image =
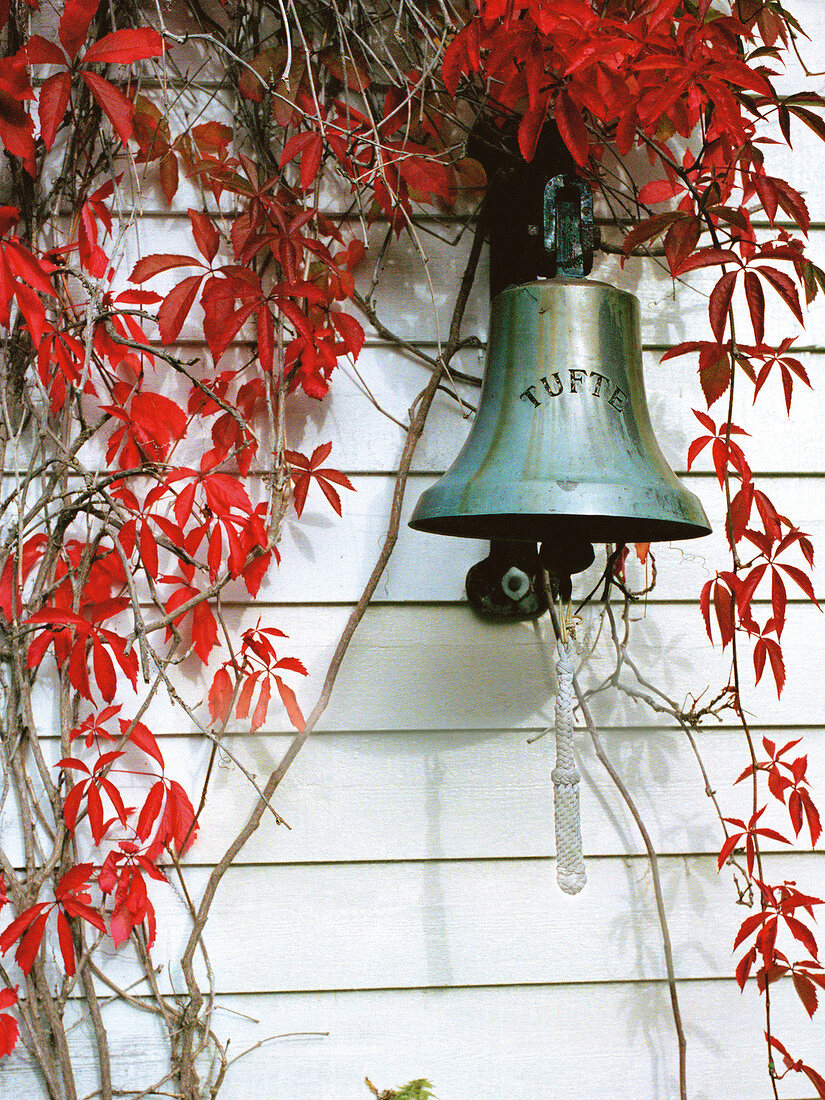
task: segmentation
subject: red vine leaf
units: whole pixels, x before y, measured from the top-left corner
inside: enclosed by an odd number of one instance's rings
[[[310,459],[297,452],[285,451],[284,457],[293,469],[292,474],[294,483],[293,498],[296,513],[299,517],[302,513],[311,481],[315,479],[328,501],[339,516],[342,514],[340,498],[332,483],[354,491],[354,487],[345,474],[330,468],[322,468],[321,463],[331,454],[332,442],[316,447]]]
[[[739,271],[725,273],[721,276],[710,295],[709,304],[709,312],[710,324],[717,341],[721,344],[724,339],[729,317],[734,289]]]
[[[133,131],[132,119],[134,111],[134,103],[122,92],[108,81],[96,74],[82,69],[81,76],[94,97],[111,123],[117,135],[125,147],[128,143]]]
[[[780,696],[786,677],[781,648],[778,641],[763,636],[758,639],[754,648],[753,658],[757,685],[763,673],[767,656],[774,677],[777,689],[777,695]]]
[[[815,985],[809,978],[795,971],[792,976],[794,987],[800,1000],[811,1018],[813,1018],[817,1008],[818,1003]]]
[[[162,56],[165,48],[163,39],[158,32],[151,28],[125,28],[111,32],[91,45],[84,54],[83,64],[128,64],[134,61]]]
[[[758,276],[752,271],[746,271],[744,275],[745,291],[755,338],[757,344],[761,344],[764,339],[765,304],[764,293]]]
[[[16,1020],[10,1015],[3,1012],[0,1016],[0,1057],[8,1056],[14,1049],[19,1037],[19,1028]],[[17,1003],[17,986],[10,988],[0,989],[0,1009],[8,1008]]]
[[[574,103],[572,98],[566,91],[562,90],[555,100],[554,111],[555,120],[564,143],[578,164],[584,166],[588,163],[590,142],[588,132],[583,120],[581,108]]]

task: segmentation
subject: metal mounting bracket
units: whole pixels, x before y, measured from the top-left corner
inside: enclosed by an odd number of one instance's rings
[[[546,251],[555,257],[557,274],[568,277],[584,277],[592,271],[595,241],[592,191],[586,182],[573,175],[556,175],[549,180],[544,191],[544,246]]]

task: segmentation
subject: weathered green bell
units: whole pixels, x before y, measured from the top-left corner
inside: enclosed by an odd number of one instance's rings
[[[700,501],[680,483],[665,460],[653,433],[644,390],[638,300],[631,294],[604,283],[580,278],[557,278],[508,286],[492,300],[488,355],[478,411],[465,444],[451,468],[420,499],[409,524],[415,529],[441,534],[493,540],[521,540],[561,545],[597,542],[644,542],[699,537],[711,530]]]

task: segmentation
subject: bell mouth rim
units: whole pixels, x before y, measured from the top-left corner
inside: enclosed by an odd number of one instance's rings
[[[415,530],[453,537],[532,542],[562,541],[574,538],[596,543],[624,543],[665,542],[703,537],[711,533],[711,527],[706,523],[684,520],[607,515],[603,514],[582,515],[535,513],[489,513],[476,515],[452,515],[412,518],[408,525]]]

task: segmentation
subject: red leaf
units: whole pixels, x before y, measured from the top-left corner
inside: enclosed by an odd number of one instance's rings
[[[411,190],[416,192],[421,196],[436,196],[447,202],[454,198],[455,177],[453,169],[437,161],[418,156],[407,156],[398,161],[398,168],[402,178]],[[303,169],[305,157],[302,161],[302,180],[304,175]]]
[[[754,933],[764,922],[765,916],[764,912],[758,912],[745,919],[739,929],[733,945],[734,950],[746,939]]]
[[[324,495],[339,517],[342,515],[342,509],[340,497],[327,479],[316,473],[316,480]],[[348,487],[354,488],[352,485]]]
[[[725,250],[708,247],[697,251],[687,259],[675,274],[683,274],[703,267],[719,265],[727,263],[734,263],[741,268],[741,261],[737,254],[729,250]]]
[[[625,257],[638,245],[655,239],[677,222],[683,215],[677,211],[670,211],[655,215],[642,221],[628,233],[623,243],[623,252]],[[676,348],[670,350],[668,355],[679,354]]]
[[[687,460],[687,469],[690,471],[695,460],[701,452],[714,437],[704,436],[696,439],[692,441],[688,449]]]
[[[780,575],[776,569],[773,569],[771,580],[771,595],[773,618],[776,630],[777,638],[781,637],[785,622],[787,599],[786,589]]]
[[[251,702],[255,687],[262,673],[261,669],[248,675],[239,693],[236,708],[236,717],[240,720],[245,719],[248,715]]]
[[[743,833],[736,833],[727,838],[723,846],[717,859],[717,864],[719,870],[742,840]]]
[[[817,808],[806,791],[802,790],[800,794],[808,824],[811,838],[812,847],[815,847],[822,831],[821,826],[820,816]]]
[[[43,340],[47,324],[44,306],[36,293],[29,287],[24,284],[18,284],[16,288],[16,297],[19,308],[25,319],[34,346],[39,347]]]
[[[722,584],[717,582],[714,589],[714,607],[719,628],[723,649],[731,642],[735,629],[734,601],[732,593]]]
[[[709,303],[709,316],[712,329],[718,342],[722,343],[727,325],[732,298],[735,287],[738,271],[727,272],[722,275],[711,293]]]
[[[107,702],[111,702],[114,698],[117,686],[117,679],[112,659],[106,649],[95,636],[93,640],[93,665],[95,680],[100,693]]]
[[[348,314],[332,310],[329,315],[333,325],[340,335],[348,353],[357,358],[364,344],[365,336],[363,328],[357,320]]]
[[[154,735],[143,723],[137,721],[128,737],[135,746],[158,762],[163,770],[164,767],[164,759],[158,743]],[[121,718],[120,722],[122,733],[128,729],[129,723]]]
[[[261,688],[257,704],[251,720],[251,731],[254,732],[262,726],[266,718],[271,694],[271,681],[267,676],[261,684]]]
[[[86,52],[83,59],[83,64],[128,64],[134,61],[162,56],[165,48],[163,39],[157,31],[148,27],[140,28],[129,28],[113,31],[91,45]]]
[[[23,50],[24,55],[30,65],[56,65],[66,67],[66,57],[56,44],[39,35],[32,35],[27,41]]]
[[[740,989],[744,989],[745,984],[750,973],[753,963],[756,958],[756,949],[752,948],[742,958],[736,968],[736,979]]]
[[[197,296],[203,275],[194,275],[186,278],[171,291],[164,300],[158,312],[158,322],[161,339],[165,345],[169,345],[176,340]]]
[[[208,694],[208,705],[211,721],[215,724],[224,724],[229,716],[233,690],[231,679],[226,668],[222,667],[217,670]]]
[[[30,925],[22,937],[15,953],[15,958],[24,974],[29,974],[34,964],[44,933],[49,914],[47,909],[38,916]],[[15,925],[13,924],[5,931],[7,932]]]
[[[214,583],[218,574],[223,558],[223,543],[220,523],[216,523],[213,528],[209,541],[207,560],[210,582]]]
[[[758,684],[764,670],[766,656],[770,661],[771,667],[777,687],[777,694],[780,695],[785,682],[785,672],[781,648],[776,640],[760,636],[756,643],[753,656],[756,675],[755,682]]]
[[[177,496],[173,507],[176,519],[180,527],[184,527],[191,515],[197,488],[197,481],[192,481],[182,489]]]
[[[796,288],[791,279],[787,274],[771,267],[760,267],[759,272],[773,287],[790,309],[799,322],[805,324]]]
[[[99,0],[66,0],[60,20],[58,31],[59,39],[70,59],[74,59],[80,48],[85,42],[91,22],[97,10]]]
[[[798,836],[801,831],[803,824],[803,812],[801,794],[799,790],[792,790],[788,800],[788,809],[795,835]],[[779,794],[780,800],[784,802],[784,794]],[[787,789],[787,781],[784,781],[785,785],[784,789]],[[776,773],[772,773],[771,777]]]
[[[167,789],[165,809],[155,837],[147,853],[149,859],[156,859],[165,846],[174,844],[180,853],[189,848],[194,841],[198,829],[194,824],[194,810],[186,793],[178,782],[171,780]]]
[[[562,89],[555,101],[554,110],[555,120],[564,143],[579,165],[586,166],[589,156],[589,137],[584,121],[581,108],[576,105],[568,93]]]
[[[139,284],[160,273],[176,268],[190,266],[203,266],[201,262],[194,257],[177,254],[154,254],[137,261],[130,276],[130,281]]]
[[[165,787],[162,780],[158,780],[150,789],[140,813],[135,829],[139,839],[145,841],[148,837],[157,818],[160,813],[163,803]]]
[[[815,987],[813,983],[810,979],[795,971],[792,976],[794,987],[803,1005],[811,1018],[814,1016],[817,1006],[817,996]]]
[[[275,679],[280,696],[291,722],[298,731],[303,731],[305,724],[305,720],[296,698],[295,694],[290,687],[283,682],[280,677],[276,676]]]
[[[726,392],[730,384],[731,366],[729,354],[724,346],[709,342],[701,349],[699,361],[699,373],[700,383],[709,408],[717,400]]]
[[[160,184],[165,198],[168,205],[171,205],[177,191],[179,179],[178,166],[177,158],[173,152],[169,152],[163,156],[160,161],[159,170]]]
[[[764,320],[765,306],[764,293],[758,276],[752,271],[746,271],[744,277],[745,291],[750,313],[756,344],[762,344],[764,337]]]
[[[196,246],[209,264],[213,261],[217,253],[220,242],[220,234],[211,219],[208,215],[190,208],[187,212],[189,216]]]
[[[140,532],[139,551],[141,561],[147,573],[153,580],[157,580],[159,569],[158,551],[156,539],[148,523],[143,523]]]
[[[301,189],[305,191],[312,187],[318,174],[321,162],[323,150],[323,140],[320,134],[316,132],[304,132],[293,136],[285,145],[279,161],[281,168],[294,159],[300,157],[300,181]]]
[[[682,217],[672,225],[665,236],[664,245],[665,253],[672,272],[676,271],[687,259],[693,252],[700,238],[701,224],[697,217]]]
[[[106,831],[104,823],[102,800],[98,789],[94,782],[89,782],[86,789],[87,797],[87,809],[89,822],[95,844],[99,845]]]
[[[26,929],[30,927],[40,914],[49,907],[47,903],[37,903],[26,910],[11,922],[0,935],[0,950],[4,955],[13,943],[20,938]]]
[[[205,665],[207,662],[210,651],[218,641],[218,634],[217,625],[211,609],[205,600],[193,608],[192,613],[193,617],[192,634],[195,652]]]
[[[0,1057],[8,1056],[14,1049],[19,1037],[19,1029],[16,1020],[11,1016],[5,1013],[0,1016]],[[8,988],[0,991],[0,1008],[11,1007],[17,1001],[16,986],[14,989]]]
[[[667,201],[684,192],[684,185],[681,181],[657,180],[646,184],[640,189],[638,197],[640,202],[647,204],[656,204]]]
[[[94,97],[108,118],[125,148],[133,131],[133,124],[134,104],[126,95],[108,81],[96,74],[82,69],[81,76]]]
[[[133,434],[140,445],[147,448],[149,456],[152,460],[161,460],[166,458],[168,449],[171,443],[179,441],[185,434],[188,421],[187,416],[177,403],[158,393],[140,392],[133,395],[130,405],[130,415],[133,422]]]
[[[85,920],[99,930],[104,933],[106,932],[106,926],[104,921],[100,914],[87,905],[71,897],[67,897],[61,904],[69,916],[76,917]]]
[[[278,660],[275,666],[277,668],[292,671],[304,676],[308,675],[307,669],[299,659],[292,657],[286,657]]]
[[[207,475],[203,480],[207,503],[211,510],[218,515],[225,516],[234,508],[239,510],[249,515],[253,510],[248,496],[241,483],[235,478],[227,474],[218,473]]]
[[[64,802],[64,819],[68,828],[74,833],[80,805],[85,792],[85,782],[80,782],[75,784],[65,797]]]
[[[63,912],[58,909],[57,918],[57,927],[59,944],[66,974],[70,977],[74,975],[75,971],[75,953],[73,940],[71,930],[68,922]]]
[[[266,574],[273,559],[272,551],[251,559],[244,567],[242,575],[248,591],[253,598],[257,596],[263,579]]]
[[[67,70],[50,76],[44,83],[39,93],[38,110],[41,133],[41,137],[47,150],[51,148],[58,130],[64,118],[69,101],[71,86],[71,76]]]
[[[786,913],[782,915],[791,933],[797,941],[802,943],[811,956],[816,958],[818,950],[816,940],[809,928],[796,918]]]
[[[797,224],[804,234],[808,235],[810,227],[810,215],[805,201],[801,195],[784,180],[777,179],[775,183],[777,188],[779,205],[788,216]]]

